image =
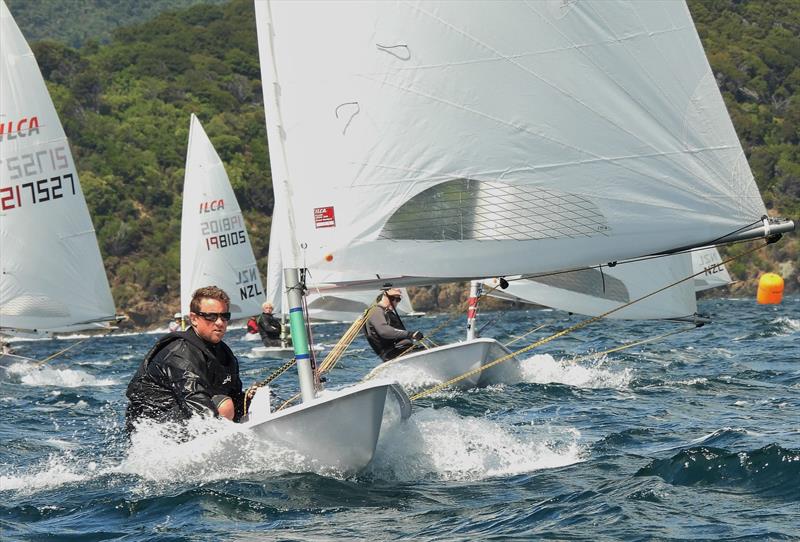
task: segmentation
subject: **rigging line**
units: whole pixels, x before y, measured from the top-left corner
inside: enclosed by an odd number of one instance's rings
[[[286,400],[285,400],[283,404],[274,411],[278,412],[286,408],[292,403],[300,397],[301,393],[299,392]]]
[[[82,339],[42,360],[36,362],[31,365],[35,368],[38,368],[75,347],[87,341],[94,337],[90,336]],[[98,336],[100,337],[109,335],[111,332],[110,330],[109,332]]]
[[[603,264],[599,265],[580,267],[567,270],[536,274],[524,274],[514,278],[503,277],[509,282],[555,276],[572,273],[577,271],[601,268]],[[690,253],[703,250],[707,247],[703,246],[674,252],[667,254],[663,253],[644,256],[623,260],[616,261],[616,265],[621,265],[654,259],[667,257],[673,255]],[[721,246],[712,244],[718,240],[745,230],[753,226],[761,223],[762,221],[758,220],[716,238],[708,242],[707,246]],[[750,239],[745,241],[733,241],[725,244],[726,246],[751,241]]]
[[[551,323],[546,323],[538,326],[530,330],[524,334],[504,344],[505,348],[521,340],[531,334],[545,327]]]
[[[376,300],[357,318],[345,332],[333,348],[321,363],[318,371],[319,375],[332,370],[344,354],[361,329],[365,324],[371,310],[378,304]]]
[[[653,337],[624,344],[604,351],[573,358],[569,363],[575,363],[589,359],[623,350],[636,346],[653,342],[676,334],[694,330],[701,326],[693,325],[692,326],[681,328]]]
[[[245,393],[243,401],[244,413],[247,413],[247,403],[252,397],[249,396],[251,390],[254,391],[262,387],[267,385],[273,381],[296,363],[296,358],[293,357],[292,359],[280,367],[265,379],[254,383],[249,386],[247,392]]]
[[[590,318],[537,341],[525,347],[494,360],[482,366],[422,391],[410,397],[411,401],[424,397],[506,361],[567,334],[587,326],[629,306],[659,293],[702,274],[706,271],[702,270],[686,277],[606,312]],[[765,243],[739,255],[726,259],[721,263],[726,264],[736,259],[757,251],[767,246]]]

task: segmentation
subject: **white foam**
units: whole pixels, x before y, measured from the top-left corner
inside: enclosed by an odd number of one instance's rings
[[[118,384],[114,379],[102,379],[80,370],[72,369],[61,369],[27,363],[14,363],[6,369],[9,374],[18,376],[23,384],[31,386],[55,386],[59,387],[110,386]]]
[[[800,331],[800,320],[787,317],[779,317],[770,323],[778,324],[785,329],[786,334],[794,332]]]
[[[578,443],[580,434],[573,428],[517,427],[509,428],[484,418],[463,417],[450,408],[417,410],[410,419],[381,435],[375,458],[368,472],[377,478],[407,481],[425,479],[474,480],[511,475],[567,465],[582,461],[584,450]]]
[[[538,354],[523,360],[520,365],[524,381],[538,384],[558,383],[580,388],[588,388],[597,389],[601,388],[622,389],[627,389],[634,375],[633,371],[628,368],[613,370],[605,367],[609,362],[606,357],[578,362],[567,360],[556,361],[550,354]]]
[[[70,455],[53,455],[40,467],[33,467],[32,472],[28,471],[16,474],[0,475],[0,491],[15,490],[27,494],[42,490],[52,489],[68,483],[83,481],[89,478],[84,468],[78,466]]]

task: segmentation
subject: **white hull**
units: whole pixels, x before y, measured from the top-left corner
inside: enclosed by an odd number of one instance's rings
[[[272,347],[262,346],[258,346],[252,348],[246,357],[253,358],[280,359],[291,359],[294,355],[294,351],[292,346],[281,347],[277,346]],[[316,353],[321,351],[324,349],[319,345],[314,345],[313,349]]]
[[[376,378],[385,378],[397,381],[406,388],[417,388],[444,382],[486,365],[497,359],[508,355],[512,352],[492,338],[478,338],[409,354],[382,364],[375,368],[367,377],[367,381]],[[493,384],[518,382],[520,378],[519,360],[515,357],[485,370],[480,371],[453,384],[454,388],[463,390]]]
[[[390,393],[401,402],[402,418],[410,415],[408,399],[396,385],[383,381],[362,384],[340,390],[325,392],[313,401],[270,414],[264,419],[247,423],[260,439],[283,444],[306,457],[315,471],[319,469],[332,469],[347,476],[363,470],[373,458],[382,425],[386,400]],[[257,412],[252,417],[257,418]]]

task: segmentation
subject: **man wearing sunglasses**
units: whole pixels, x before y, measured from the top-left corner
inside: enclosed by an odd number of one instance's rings
[[[402,299],[401,289],[396,288],[390,288],[383,291],[378,297],[376,305],[371,311],[364,327],[364,332],[368,342],[376,353],[384,362],[395,358],[405,353],[422,349],[421,345],[414,344],[412,340],[422,340],[423,334],[419,331],[407,331],[396,310],[396,306]]]
[[[129,400],[126,416],[126,427],[129,432],[135,429],[134,423],[143,416],[160,422],[185,420],[195,414],[210,414],[238,422],[243,414],[243,394],[237,358],[223,341],[231,315],[229,311],[230,299],[223,290],[214,285],[195,290],[191,301],[189,318],[191,326],[188,330],[170,333],[159,340],[146,356],[128,386],[126,394]]]

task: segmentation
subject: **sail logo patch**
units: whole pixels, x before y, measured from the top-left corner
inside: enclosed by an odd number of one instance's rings
[[[334,207],[322,207],[314,209],[314,217],[315,227],[318,228],[335,227],[335,218]]]

